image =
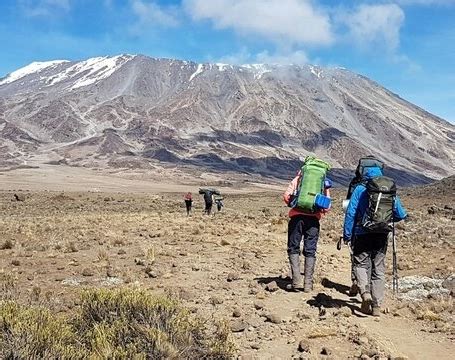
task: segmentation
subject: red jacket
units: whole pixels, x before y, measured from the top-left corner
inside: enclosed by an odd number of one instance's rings
[[[296,193],[298,185],[300,181],[301,175],[300,170],[298,174],[291,182],[288,187],[283,196],[283,200],[288,206],[291,200],[291,195]],[[292,208],[289,212],[289,217],[300,215],[313,216],[320,220],[324,214],[325,214],[330,210],[326,209],[321,209],[320,211],[313,213],[308,213],[298,209]],[[324,189],[324,196],[330,197],[330,189]]]

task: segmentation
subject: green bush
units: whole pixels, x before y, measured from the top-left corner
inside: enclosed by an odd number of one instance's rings
[[[229,332],[226,326],[220,324],[210,329],[201,321],[193,317],[175,301],[164,297],[157,297],[145,291],[128,289],[110,290],[85,290],[81,295],[80,305],[72,315],[58,316],[43,308],[23,306],[11,301],[0,302],[0,358],[21,359],[36,358],[57,359],[133,359],[227,359],[232,357],[234,347],[229,339]]]

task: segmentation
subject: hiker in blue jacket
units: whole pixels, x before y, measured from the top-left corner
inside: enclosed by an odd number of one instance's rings
[[[368,199],[368,195],[365,183],[358,184],[352,194],[345,216],[343,236],[344,242],[349,243],[353,240],[352,246],[355,272],[362,300],[362,312],[376,316],[380,316],[380,307],[384,298],[385,284],[385,260],[389,233],[376,233],[367,231],[362,225],[362,220],[369,206]],[[397,222],[405,219],[407,215],[402,205],[400,200],[397,195],[394,202],[393,213],[393,221]],[[384,175],[379,167],[372,167],[365,173],[365,181]]]

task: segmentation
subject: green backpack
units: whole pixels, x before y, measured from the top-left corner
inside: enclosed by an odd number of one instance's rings
[[[315,205],[315,199],[318,194],[323,194],[324,188],[324,182],[327,172],[330,168],[330,164],[324,161],[311,156],[307,156],[301,169],[302,176],[298,188],[298,192],[295,205],[294,207],[307,212],[315,212],[318,210]]]

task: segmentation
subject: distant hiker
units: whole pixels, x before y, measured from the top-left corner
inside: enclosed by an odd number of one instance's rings
[[[380,316],[380,308],[384,297],[385,285],[385,260],[389,233],[394,231],[394,223],[404,219],[407,215],[396,193],[396,187],[393,180],[384,176],[380,167],[371,167],[365,172],[365,181],[356,186],[353,192],[345,215],[343,237],[344,241],[352,244],[355,275],[362,299],[362,312],[376,316]]]
[[[188,193],[184,195],[184,199],[186,208],[187,216],[189,216],[191,212],[192,208],[192,204],[193,202],[192,198],[192,194],[193,193],[189,192]]]
[[[215,189],[200,189],[198,194],[202,194],[204,199],[205,205],[204,213],[207,215],[210,215],[211,213],[212,208],[213,204],[213,195],[220,195],[219,191]]]
[[[354,178],[351,181],[349,185],[348,190],[346,197],[346,209],[349,201],[356,186],[360,184],[365,181],[365,175],[367,170],[372,167],[379,167],[383,171],[384,166],[383,162],[377,159],[372,155],[369,155],[363,158],[360,158],[356,169]],[[351,250],[351,280],[352,284],[349,290],[349,296],[353,297],[357,295],[359,291],[359,289],[357,285],[357,281],[355,276],[354,259]],[[352,240],[351,244],[355,243]]]
[[[213,196],[212,192],[209,191],[204,194],[205,210],[205,214],[210,216],[213,203]]]
[[[292,280],[291,288],[295,290],[301,288],[302,282],[300,266],[300,247],[303,237],[303,254],[305,258],[304,269],[304,292],[310,292],[313,288],[313,275],[315,266],[317,245],[320,227],[320,220],[330,207],[330,193],[331,181],[326,178],[326,172],[331,168],[329,164],[321,160],[308,156],[305,160],[301,169],[289,185],[283,197],[285,203],[292,208],[289,212],[290,219],[288,225],[288,246],[287,251],[291,268]]]
[[[223,197],[220,197],[218,196],[214,198],[215,200],[215,202],[217,206],[217,211],[219,212],[221,211],[223,206],[224,206],[223,201]]]

